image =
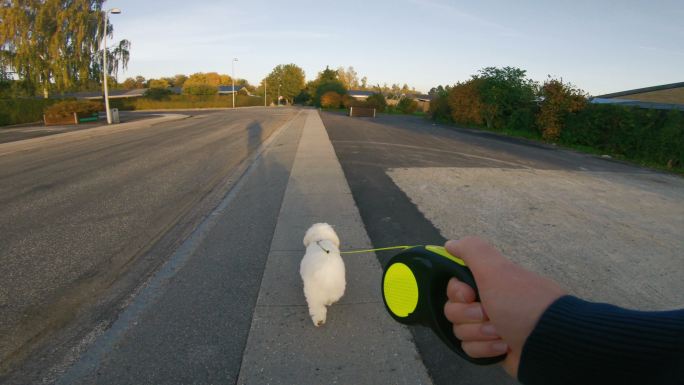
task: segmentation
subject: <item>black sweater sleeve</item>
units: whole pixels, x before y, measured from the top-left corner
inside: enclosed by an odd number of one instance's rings
[[[564,296],[555,301],[543,314],[524,345],[518,373],[519,380],[525,385],[586,384],[684,384],[684,310],[651,312],[629,310],[607,304],[588,302],[572,296]]]

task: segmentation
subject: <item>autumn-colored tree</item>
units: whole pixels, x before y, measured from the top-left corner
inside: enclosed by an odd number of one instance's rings
[[[305,75],[303,70],[298,66],[294,64],[282,64],[275,67],[263,81],[258,89],[263,90],[264,84],[266,85],[269,99],[273,101],[277,101],[278,96],[284,99],[286,103],[291,104],[294,102],[294,98],[300,94],[305,87]]]
[[[581,90],[568,83],[564,83],[560,80],[554,79],[550,78],[541,86],[540,95],[542,100],[540,110],[537,116],[537,122],[545,140],[554,141],[560,137],[561,131],[567,116],[571,113],[579,111],[586,106],[587,100],[585,93]]]
[[[135,88],[145,88],[147,83],[147,81],[145,78],[145,77],[139,75],[135,77]]]
[[[164,79],[150,79],[148,83],[148,88],[166,89],[170,86],[169,85],[168,81]]]
[[[226,75],[220,75],[216,72],[204,73],[199,72],[191,75],[185,81],[183,87],[183,93],[191,95],[212,95],[217,94],[219,85],[226,81],[226,76],[228,84],[230,84],[230,78]]]
[[[103,69],[101,59],[101,44],[103,35],[111,37],[114,29],[111,24],[104,26],[103,4],[105,0],[24,0],[22,1],[2,1],[0,11],[0,66],[15,72],[27,89],[41,92],[46,98],[51,89],[62,91],[90,85],[92,82],[101,83],[105,72],[116,77],[119,66],[127,67],[131,42],[124,40],[112,45],[107,53],[109,61],[108,69]]]
[[[325,93],[321,96],[320,103],[321,107],[326,108],[339,108],[341,104],[342,100],[342,95],[334,91],[330,91]]]
[[[123,82],[121,86],[125,89],[132,89],[136,88],[136,80],[130,77]]]
[[[454,122],[469,125],[482,125],[484,121],[483,112],[485,106],[481,99],[479,88],[483,80],[474,78],[464,82],[460,82],[451,88],[448,95],[448,103],[452,118]]]
[[[346,89],[359,89],[359,83],[358,74],[355,70],[353,66],[349,66],[346,70],[344,67],[339,67],[336,72],[337,72],[337,77],[342,83]]]
[[[148,83],[148,88],[145,93],[145,97],[156,100],[162,100],[167,99],[173,93],[169,88],[169,84],[168,80],[161,78],[163,79],[151,79]]]

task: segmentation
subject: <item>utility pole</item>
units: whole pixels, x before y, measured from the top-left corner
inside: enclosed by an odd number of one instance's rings
[[[109,13],[116,14],[120,14],[121,10],[117,8],[112,8],[104,12],[103,44],[103,58],[104,90],[104,94],[106,114],[106,119],[108,124],[112,123],[108,94],[108,77],[107,54],[107,50],[106,46],[107,38],[107,16]]]

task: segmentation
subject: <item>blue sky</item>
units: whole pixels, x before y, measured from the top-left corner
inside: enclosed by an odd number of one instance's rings
[[[684,81],[684,4],[681,0],[623,1],[468,1],[444,0],[288,1],[168,0],[164,1],[108,0],[105,7],[121,7],[123,14],[112,16],[116,40],[126,38],[132,41],[131,60],[123,77],[141,75],[147,78],[213,71],[230,74],[232,57],[237,57],[236,76],[257,84],[277,64],[294,63],[303,68],[309,80],[327,65],[332,68],[352,66],[371,83],[406,83],[424,92],[439,84],[450,84],[467,79],[479,69],[488,66],[516,66],[526,70],[531,78],[542,81],[549,74],[569,81],[593,95],[661,84]]]

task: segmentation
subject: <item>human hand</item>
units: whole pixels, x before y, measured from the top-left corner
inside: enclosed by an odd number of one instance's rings
[[[464,351],[470,356],[475,358],[496,356],[508,354],[502,364],[505,370],[516,379],[523,346],[544,311],[557,299],[566,293],[556,282],[524,269],[505,258],[499,251],[482,239],[475,237],[467,237],[457,241],[449,241],[444,245],[448,252],[464,260],[473,273],[479,292],[480,302],[475,302],[475,291],[468,285],[453,278],[449,283],[447,289],[448,300],[444,309],[445,316],[453,325],[454,335],[461,341]]]

